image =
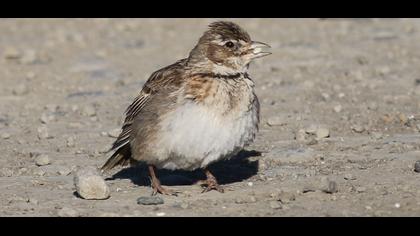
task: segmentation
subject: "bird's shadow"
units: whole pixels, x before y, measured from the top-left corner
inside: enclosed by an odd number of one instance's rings
[[[257,156],[261,156],[261,152],[253,150],[252,151],[242,150],[235,156],[227,160],[217,162],[208,166],[208,168],[217,179],[220,184],[226,184],[243,181],[255,175],[258,170],[258,160],[249,160],[250,157]],[[200,180],[205,180],[206,178],[202,170],[189,171],[177,170],[172,171],[170,170],[161,169],[157,171],[157,173],[162,185],[170,186],[183,185],[190,185],[195,183]],[[125,168],[105,180],[126,179],[130,179],[135,184],[141,186],[149,186],[150,184],[147,165],[143,163],[139,163],[137,166]]]

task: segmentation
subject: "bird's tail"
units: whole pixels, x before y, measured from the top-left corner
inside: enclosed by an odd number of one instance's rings
[[[127,166],[125,165],[129,164],[131,156],[131,150],[130,145],[128,142],[126,145],[122,146],[115,151],[114,153],[106,162],[101,168],[101,171],[104,172],[109,170],[118,165]]]

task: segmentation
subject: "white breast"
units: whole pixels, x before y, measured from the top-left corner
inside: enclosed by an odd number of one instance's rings
[[[258,116],[256,107],[254,106],[250,109],[250,100],[245,98],[244,103],[233,112],[223,114],[222,110],[216,106],[212,107],[202,105],[192,101],[188,102],[169,113],[165,117],[160,123],[161,129],[159,137],[161,137],[156,143],[157,156],[161,160],[157,165],[162,168],[173,169],[194,169],[207,166],[210,163],[217,160],[230,157],[254,139],[257,129]],[[252,92],[248,95],[254,96]]]

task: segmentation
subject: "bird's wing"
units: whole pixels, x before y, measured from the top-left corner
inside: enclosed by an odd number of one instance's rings
[[[126,109],[125,113],[126,117],[122,126],[122,131],[118,138],[113,144],[111,150],[117,149],[129,143],[132,129],[131,127],[133,122],[135,118],[138,114],[144,107],[153,95],[162,88],[174,85],[181,80],[180,76],[176,76],[181,72],[185,65],[187,59],[182,59],[173,64],[159,70],[153,73],[144,85],[142,90],[139,95],[135,98],[134,102]]]

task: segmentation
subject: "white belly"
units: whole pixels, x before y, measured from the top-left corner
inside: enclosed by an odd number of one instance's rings
[[[257,109],[245,110],[241,112],[233,112],[223,115],[221,111],[191,102],[189,102],[166,115],[160,123],[161,128],[159,138],[155,144],[156,156],[160,160],[156,164],[159,168],[174,169],[185,169],[190,170],[206,166],[213,161],[230,157],[243,148],[247,144],[253,140],[257,131],[258,119]]]

